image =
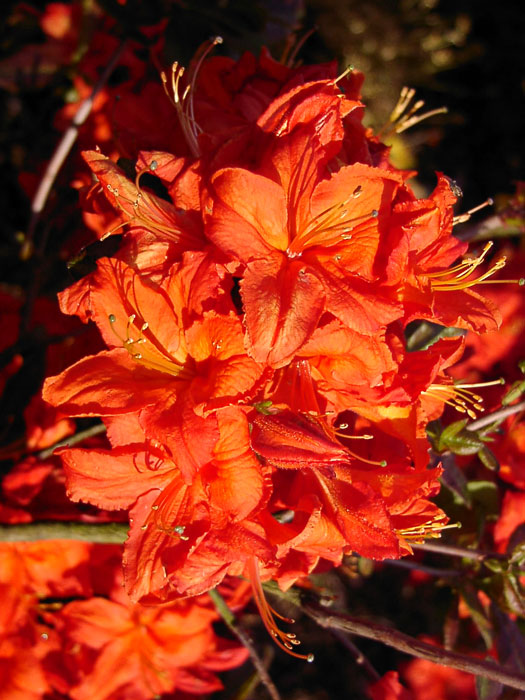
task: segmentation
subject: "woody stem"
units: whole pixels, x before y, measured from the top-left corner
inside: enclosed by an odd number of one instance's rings
[[[525,410],[525,400],[517,404],[500,409],[491,414],[485,415],[466,426],[466,430],[473,431],[481,429],[494,423],[499,422],[510,416]]]
[[[23,542],[47,540],[71,540],[105,544],[122,544],[126,540],[128,529],[127,523],[101,523],[97,524],[78,522],[52,521],[43,521],[39,522],[8,525],[4,524],[0,525],[0,541],[7,542]]]
[[[260,680],[267,690],[272,700],[281,700],[277,689],[270,677],[263,661],[259,656],[247,634],[239,625],[234,614],[230,609],[225,601],[216,589],[211,589],[208,593],[214,604],[217,611],[221,616],[226,625],[239,640],[247,650],[254,666],[259,676]]]
[[[99,423],[98,424],[79,432],[56,443],[50,447],[40,451],[37,455],[39,459],[43,460],[47,459],[53,455],[54,451],[60,447],[70,447],[80,443],[90,438],[102,434],[106,432],[106,425]]]
[[[431,662],[457,669],[477,676],[486,678],[525,691],[525,674],[516,673],[506,669],[496,663],[475,658],[428,644],[389,627],[341,614],[328,614],[318,607],[309,604],[301,606],[304,612],[323,628],[340,630],[355,635],[375,640],[412,656],[425,659]]]

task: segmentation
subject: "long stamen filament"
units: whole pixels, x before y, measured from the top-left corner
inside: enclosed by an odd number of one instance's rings
[[[194,57],[189,73],[189,83],[181,93],[181,82],[186,69],[177,62],[173,62],[171,74],[171,95],[167,86],[168,79],[165,73],[161,71],[161,77],[165,93],[174,106],[185,137],[194,157],[199,158],[200,152],[198,138],[201,131],[195,119],[193,94],[194,94],[199,72],[204,61],[214,47],[223,42],[222,37],[216,35],[215,39],[203,43]]]
[[[192,246],[195,242],[195,237],[188,233],[182,228],[178,227],[173,223],[171,225],[162,223],[159,218],[165,218],[169,216],[169,212],[164,211],[156,199],[152,197],[145,191],[140,188],[139,183],[140,176],[149,170],[155,169],[150,166],[149,169],[141,170],[136,177],[137,194],[134,201],[124,195],[120,194],[118,189],[111,187],[110,183],[106,187],[115,196],[115,204],[121,208],[124,212],[125,216],[129,216],[128,212],[120,204],[121,200],[132,206],[134,213],[134,218],[137,223],[142,225],[150,231],[161,233],[164,238],[178,242],[184,242]],[[105,234],[104,238],[108,236],[120,227],[131,222],[127,220],[111,231]],[[141,212],[141,202],[145,207],[145,212]],[[152,218],[152,215],[158,214],[157,218]],[[165,204],[168,206],[174,206],[167,203]]]
[[[438,114],[448,113],[448,109],[444,107],[434,109],[421,114],[416,113],[425,106],[424,100],[417,100],[411,105],[412,100],[415,96],[415,89],[404,86],[401,91],[399,99],[390,116],[387,124],[380,129],[378,133],[379,137],[383,138],[394,133],[402,133],[416,124]]]
[[[193,376],[190,370],[177,362],[174,358],[144,336],[144,332],[148,330],[148,323],[144,321],[139,330],[139,336],[136,340],[129,335],[136,319],[136,314],[132,314],[127,318],[126,333],[125,339],[119,334],[115,328],[115,324],[118,320],[114,314],[109,314],[108,319],[113,332],[133,359],[149,369],[153,369],[176,377],[182,379],[188,379]]]
[[[492,198],[488,198],[485,201],[473,208],[464,213],[454,217],[453,220],[453,226],[458,224],[463,223],[469,220],[473,214],[485,208],[494,204],[494,200]]]
[[[483,397],[472,391],[473,388],[483,388],[502,384],[502,379],[487,382],[472,384],[432,384],[422,393],[439,400],[452,407],[460,413],[466,414],[473,419],[477,418],[476,411],[480,412],[484,412],[483,401]]]
[[[461,528],[461,523],[454,523],[444,524],[448,517],[443,513],[438,515],[434,518],[420,525],[396,530],[396,534],[407,540],[412,540],[416,544],[421,544],[427,539],[439,539],[443,530],[450,529]]]
[[[314,660],[313,654],[302,655],[292,650],[294,646],[298,646],[300,642],[293,633],[287,633],[279,629],[274,618],[277,618],[289,624],[293,624],[294,620],[281,615],[270,606],[265,598],[260,577],[258,561],[256,557],[251,557],[248,562],[248,573],[255,601],[263,622],[268,632],[276,644],[287,653],[292,656],[310,662]]]
[[[356,226],[371,219],[377,218],[378,212],[374,210],[353,218],[348,218],[349,212],[347,206],[352,200],[360,196],[362,187],[358,187],[347,199],[319,213],[302,232],[298,233],[292,240],[287,251],[289,255],[301,253],[306,247],[319,244],[325,247],[337,244],[352,238],[352,234]]]
[[[489,280],[488,278],[506,265],[506,259],[504,255],[493,262],[490,266],[484,273],[477,277],[469,279],[474,272],[484,261],[488,252],[493,247],[493,242],[489,241],[478,256],[473,258],[467,258],[451,268],[437,272],[424,274],[430,281],[431,287],[433,291],[452,291],[466,289],[479,284],[508,283],[514,283],[521,286],[525,285],[525,278],[513,280]]]

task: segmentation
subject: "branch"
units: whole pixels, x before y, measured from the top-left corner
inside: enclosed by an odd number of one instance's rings
[[[390,628],[379,624],[340,614],[334,615],[327,614],[319,608],[310,604],[301,606],[304,612],[323,628],[332,630],[334,629],[375,640],[412,656],[425,659],[434,663],[454,668],[471,674],[489,679],[525,691],[525,675],[508,670],[491,661],[486,661],[443,649],[421,641]]]
[[[54,521],[41,521],[39,522],[9,525],[4,524],[0,525],[0,541],[7,542],[29,542],[45,540],[72,540],[106,544],[123,544],[127,537],[128,527],[127,523],[99,523],[95,524],[80,522]]]
[[[263,685],[265,686],[272,700],[280,700],[279,692],[271,679],[265,666],[262,660],[259,656],[253,644],[246,633],[238,624],[234,614],[230,609],[225,601],[216,589],[211,589],[208,593],[214,604],[217,611],[221,616],[226,625],[239,640],[247,650]]]
[[[460,558],[465,558],[478,561],[483,561],[487,559],[497,559],[504,560],[509,559],[507,555],[501,553],[464,548],[450,545],[426,542],[419,544],[411,544],[411,548]]]
[[[475,431],[497,422],[499,422],[510,416],[519,412],[525,410],[525,400],[517,404],[500,409],[491,414],[485,415],[466,426],[466,430],[471,431]]]
[[[98,424],[77,433],[56,443],[50,447],[43,450],[37,453],[38,458],[43,460],[47,459],[53,455],[54,451],[60,447],[71,447],[92,437],[102,434],[106,432],[106,426],[103,424]]]
[[[444,578],[453,578],[462,575],[463,572],[455,569],[443,569],[425,565],[419,562],[403,559],[395,560],[391,559],[387,559],[382,562],[385,564],[407,569],[420,571],[429,575]]]
[[[90,94],[80,105],[70,125],[63,135],[48,165],[31,203],[31,216],[28,227],[26,239],[26,246],[31,246],[34,234],[40,215],[44,208],[57,175],[68,155],[77,137],[80,126],[85,122],[91,111],[96,97],[104,87],[116,66],[126,45],[126,39],[119,44],[111,57],[103,73]]]

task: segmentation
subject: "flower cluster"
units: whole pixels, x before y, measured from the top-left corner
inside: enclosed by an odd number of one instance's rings
[[[471,416],[481,400],[467,388],[454,385],[446,370],[463,354],[463,337],[443,338],[426,349],[408,352],[405,340],[407,325],[417,319],[482,333],[498,328],[497,307],[472,289],[504,264],[500,258],[478,275],[490,246],[466,258],[467,244],[452,236],[457,188],[441,173],[431,196],[418,200],[407,181],[414,174],[393,168],[381,140],[362,125],[361,76],[353,71],[338,76],[334,65],[295,68],[280,64],[263,51],[259,59],[248,53],[238,61],[207,55],[214,41],[200,50],[187,74],[176,63],[163,85],[173,103],[171,151],[151,149],[155,134],[148,133],[136,154],[134,174],[94,149],[83,154],[96,180],[86,199],[94,216],[113,221],[109,230],[94,226],[100,236],[121,235],[118,253],[98,260],[96,269],[60,295],[61,311],[95,323],[107,347],[46,380],[43,397],[69,417],[101,417],[111,448],[62,448],[69,497],[107,509],[129,509],[130,530],[124,553],[124,582],[134,604],[175,600],[204,593],[232,574],[250,579],[264,620],[279,644],[290,650],[298,641],[277,629],[261,591],[261,581],[273,579],[284,589],[318,568],[336,565],[351,551],[372,559],[398,558],[411,552],[411,543],[440,535],[448,517],[429,498],[437,492],[440,467],[428,469],[427,423],[440,415],[446,403]],[[153,123],[156,102],[145,99],[141,109]]]

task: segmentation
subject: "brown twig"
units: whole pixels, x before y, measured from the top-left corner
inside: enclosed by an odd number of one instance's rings
[[[403,568],[420,571],[429,575],[444,578],[450,578],[462,575],[461,571],[453,569],[443,569],[422,564],[420,562],[403,559],[394,560],[392,559],[387,559],[382,563]]]
[[[331,630],[336,629],[352,634],[375,640],[412,656],[425,659],[434,663],[454,668],[477,676],[486,678],[525,691],[525,675],[511,671],[491,661],[486,661],[443,649],[421,641],[390,628],[376,623],[340,614],[328,614],[316,606],[309,604],[301,606],[304,612],[323,628]]]
[[[489,551],[483,551],[439,543],[426,542],[419,544],[411,544],[412,548],[415,549],[454,557],[463,558],[479,561],[483,561],[487,559],[505,559],[509,558],[505,554]]]
[[[262,683],[267,690],[272,700],[280,700],[279,692],[270,677],[262,659],[259,656],[252,642],[245,631],[239,625],[233,613],[230,609],[225,601],[215,588],[208,592],[218,612],[228,627],[248,651],[254,667],[258,674]]]
[[[126,539],[129,526],[125,523],[93,523],[58,521],[42,521],[32,523],[0,525],[0,542],[30,542],[46,540],[73,540],[104,544],[122,544]]]
[[[372,665],[368,659],[352,641],[347,634],[338,629],[332,629],[331,632],[339,641],[352,655],[356,663],[365,671],[372,682],[378,681],[380,679],[380,675]]]
[[[520,403],[500,409],[491,414],[484,415],[466,426],[466,430],[471,431],[475,431],[497,422],[499,422],[510,416],[525,410],[525,401],[520,402]]]
[[[70,125],[63,135],[48,165],[31,203],[31,216],[28,227],[26,241],[31,244],[40,215],[44,208],[57,175],[69,153],[77,137],[80,126],[85,122],[91,111],[96,97],[104,87],[116,66],[122,54],[127,40],[123,40],[114,52],[99,80],[94,87],[90,95],[80,105]]]
[[[106,426],[101,423],[93,426],[77,433],[56,443],[50,447],[43,450],[37,453],[37,458],[44,460],[52,456],[55,450],[61,447],[70,447],[80,443],[92,437],[106,433]]]

